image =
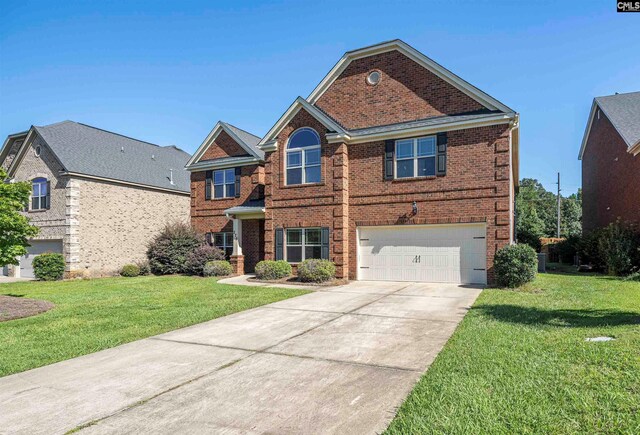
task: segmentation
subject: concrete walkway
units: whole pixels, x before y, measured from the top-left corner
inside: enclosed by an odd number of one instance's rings
[[[269,287],[278,288],[305,289],[311,291],[322,288],[324,288],[321,286],[298,284],[272,283],[255,281],[250,278],[254,278],[254,275],[246,274],[245,275],[233,276],[235,277],[220,279],[218,282],[222,284],[230,284],[250,286]]]
[[[432,362],[479,293],[479,289],[449,285],[367,282],[353,282],[345,286],[326,289],[103,351],[0,379],[0,433],[62,433],[80,426],[85,433],[378,433],[384,430],[422,373]]]

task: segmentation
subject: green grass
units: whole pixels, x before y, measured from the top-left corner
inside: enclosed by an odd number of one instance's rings
[[[509,434],[550,433],[640,433],[640,284],[602,276],[555,273],[539,275],[535,282],[517,291],[490,289],[484,291],[429,370],[422,378],[401,408],[388,429],[388,433]],[[612,336],[616,340],[608,342],[585,342],[585,337]]]
[[[177,276],[151,277],[113,278],[56,282],[23,282],[0,285],[0,294],[20,296],[51,301],[57,306],[51,311],[32,317],[4,322],[0,322],[0,377],[109,348],[128,342],[201,322],[280,300],[307,293],[299,290],[229,285],[218,284],[215,279]]]

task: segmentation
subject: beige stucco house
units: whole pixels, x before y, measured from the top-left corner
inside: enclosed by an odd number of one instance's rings
[[[8,136],[0,152],[0,162],[14,181],[29,181],[32,185],[32,194],[26,215],[40,230],[38,236],[30,241],[29,253],[20,259],[20,266],[0,269],[0,273],[11,276],[33,277],[32,258],[42,252],[60,252],[65,256],[67,276],[97,276],[115,274],[124,264],[144,259],[148,242],[167,223],[188,219],[190,206],[190,182],[188,173],[183,169],[190,155],[174,146],[159,146],[72,121],[65,121],[43,127],[33,126],[28,130]]]

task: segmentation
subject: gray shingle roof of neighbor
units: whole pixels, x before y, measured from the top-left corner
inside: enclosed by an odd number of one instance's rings
[[[487,111],[486,112],[467,114],[438,116],[412,121],[393,124],[349,130],[348,132],[353,135],[358,136],[381,133],[391,132],[413,128],[433,126],[462,121],[479,120],[502,113],[503,112]]]
[[[619,94],[608,96],[596,97],[595,99],[598,105],[611,122],[630,148],[640,141],[640,92]]]
[[[190,174],[183,168],[191,155],[174,146],[160,146],[72,121],[64,121],[59,123],[43,126],[33,126],[53,151],[67,171],[86,175],[106,178],[184,192],[190,192]],[[173,186],[170,179],[171,174],[172,169]]]
[[[223,124],[231,130],[247,145],[256,152],[260,159],[264,159],[264,152],[260,149],[257,146],[261,139],[261,138],[254,135],[246,131],[232,125],[228,123],[220,121]]]

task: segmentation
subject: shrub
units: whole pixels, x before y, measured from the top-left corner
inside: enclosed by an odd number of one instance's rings
[[[540,237],[536,234],[525,231],[519,231],[517,238],[518,243],[530,245],[536,252],[541,252],[542,245]]]
[[[203,275],[204,266],[210,261],[225,260],[225,254],[221,249],[205,244],[203,244],[195,248],[192,252],[188,254],[185,263],[185,268],[184,273],[195,275]]]
[[[168,274],[185,273],[187,268],[186,264],[188,256],[198,247],[204,244],[204,238],[200,235],[189,225],[182,223],[176,223],[165,226],[160,232],[151,242],[148,247],[147,256],[151,272],[158,275]]]
[[[287,262],[283,260],[274,261],[270,260],[264,260],[266,261],[261,261],[256,265],[255,272],[258,279],[270,280],[274,280],[283,278],[291,275],[292,271],[291,265]]]
[[[298,266],[297,273],[300,281],[307,282],[324,282],[335,278],[336,270],[335,264],[329,260],[309,259],[304,261]]]
[[[120,275],[124,277],[136,277],[140,275],[140,267],[135,264],[127,264],[122,267],[122,268],[120,272]]]
[[[576,235],[573,235],[568,237],[564,240],[558,243],[556,249],[561,263],[570,264],[574,264],[574,259],[578,252],[580,244],[582,242],[580,237]]]
[[[599,241],[602,231],[600,228],[592,231],[583,236],[578,246],[578,253],[580,257],[580,264],[588,264],[597,270],[603,270],[605,267],[605,262],[601,254],[599,247]]]
[[[598,243],[598,248],[607,273],[611,275],[624,275],[630,273],[634,265],[637,265],[640,248],[640,241],[634,227],[617,222],[611,224],[599,232]]]
[[[65,261],[63,255],[58,253],[44,253],[37,256],[33,259],[34,276],[39,280],[50,281],[59,280],[63,278],[65,269]]]
[[[220,260],[210,261],[206,263],[203,269],[203,276],[207,277],[214,276],[225,276],[230,275],[234,272],[231,265],[228,261]]]
[[[140,260],[135,263],[136,267],[137,265],[139,269],[139,275],[142,276],[150,275],[151,272],[149,262],[148,260]]]
[[[494,268],[497,282],[499,286],[512,288],[520,286],[535,279],[537,268],[537,256],[535,250],[528,245],[524,244],[507,245],[502,248],[496,253],[494,261]]]
[[[640,282],[640,271],[637,271],[625,277],[624,280],[627,281]]]

